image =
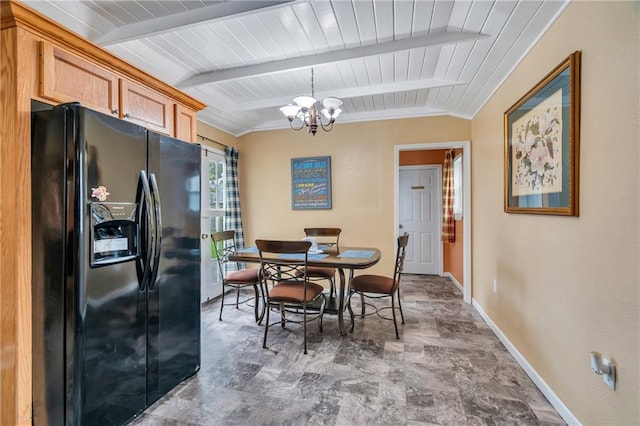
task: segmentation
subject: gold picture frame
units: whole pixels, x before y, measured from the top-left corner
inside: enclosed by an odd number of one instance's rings
[[[504,210],[508,213],[520,213],[575,216],[579,216],[579,156],[580,104],[580,73],[581,51],[576,51],[570,55],[504,113]]]

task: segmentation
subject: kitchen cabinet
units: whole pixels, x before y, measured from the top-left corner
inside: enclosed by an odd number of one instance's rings
[[[196,112],[179,104],[175,104],[175,137],[184,140],[197,141],[197,121]]]
[[[40,41],[39,95],[44,99],[59,103],[76,101],[89,108],[136,123],[158,132],[192,142],[196,140],[196,112],[155,90],[114,73],[90,61],[44,41]]]
[[[141,85],[122,79],[120,81],[120,110],[121,118],[134,122],[157,132],[173,136],[175,136],[174,121],[174,103],[168,98],[156,92]],[[192,138],[187,138],[186,141],[192,141]]]
[[[107,70],[62,49],[40,40],[40,59],[39,88],[40,96],[55,103],[79,102],[84,106],[108,114],[118,114],[118,79],[117,75]]]

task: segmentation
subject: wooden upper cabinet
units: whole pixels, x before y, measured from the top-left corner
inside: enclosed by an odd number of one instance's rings
[[[197,139],[197,117],[196,112],[185,107],[179,104],[175,104],[175,137],[182,140],[195,142]]]
[[[118,77],[107,70],[50,44],[40,41],[40,74],[39,95],[56,103],[79,102],[84,106],[108,114],[118,114]]]
[[[39,41],[40,62],[39,67],[39,86],[37,96],[56,104],[70,102],[78,102],[83,106],[133,122],[154,131],[192,142],[197,141],[197,125],[196,110],[192,109],[190,104],[184,104],[156,89],[156,86],[144,85],[116,72],[112,72],[107,66],[98,64],[46,41]]]
[[[172,136],[174,135],[174,104],[172,100],[159,93],[133,82],[121,78],[120,83],[121,94],[120,101],[120,109],[122,118],[126,120],[134,122],[155,131]]]

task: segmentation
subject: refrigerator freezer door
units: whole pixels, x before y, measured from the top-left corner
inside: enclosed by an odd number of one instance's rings
[[[140,290],[134,259],[117,263],[91,266],[89,253],[95,253],[96,247],[103,250],[115,248],[97,244],[89,237],[105,230],[93,227],[89,206],[104,203],[112,207],[126,206],[128,220],[136,217],[130,210],[131,204],[135,202],[140,171],[146,169],[146,128],[83,108],[79,108],[76,147],[79,175],[76,188],[80,220],[75,226],[83,231],[78,236],[77,268],[75,290],[75,339],[73,359],[74,391],[68,410],[73,410],[74,423],[89,424],[122,424],[146,407],[146,293]],[[102,254],[137,252],[131,246],[135,239],[121,227],[125,236],[116,238],[117,251],[106,251]]]
[[[139,288],[135,265],[138,249],[138,224],[136,218],[136,185],[140,171],[146,168],[146,129],[75,105],[56,106],[52,111],[34,113],[32,134],[33,264],[33,351],[34,425],[81,424],[123,424],[146,407],[146,293]]]
[[[157,267],[155,281],[149,285],[148,300],[149,317],[148,336],[148,404],[151,404],[183,380],[197,372],[200,365],[200,162],[200,147],[177,139],[149,132],[148,136],[149,152],[148,172],[151,180],[158,184],[151,185],[154,198],[161,200],[160,212],[156,215],[161,217],[160,248]]]

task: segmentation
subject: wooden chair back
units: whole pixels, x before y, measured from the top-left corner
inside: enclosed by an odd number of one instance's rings
[[[225,264],[229,262],[228,258],[232,253],[236,251],[235,236],[235,230],[227,230],[213,233],[211,236],[213,243],[213,254],[216,258],[219,270],[222,278],[226,275]],[[236,270],[240,268],[236,262]]]
[[[318,240],[318,244],[336,248],[339,252],[339,239],[341,232],[341,228],[308,227],[310,228],[304,228],[305,236],[308,237],[314,237]]]
[[[398,284],[395,285],[399,285],[400,280],[400,276],[402,272],[404,267],[404,263],[406,252],[406,248],[408,244],[409,235],[410,234],[406,233],[398,237],[397,242],[397,247],[393,278],[394,282]]]
[[[311,246],[311,242],[307,241],[290,241],[268,240],[256,240],[256,245],[259,252],[262,274],[265,280],[269,280],[273,282],[294,281],[308,281],[307,274],[307,267],[308,251]],[[279,255],[292,254],[291,258]],[[272,256],[265,256],[268,252]]]

